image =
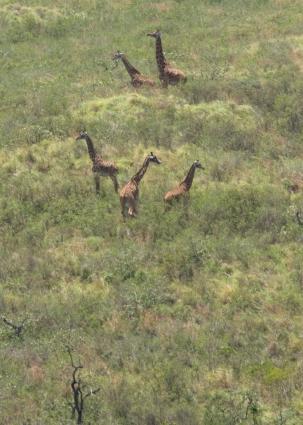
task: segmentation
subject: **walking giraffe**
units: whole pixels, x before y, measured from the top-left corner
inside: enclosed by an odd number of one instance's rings
[[[151,152],[145,159],[142,166],[139,170],[121,190],[120,193],[120,200],[122,212],[122,216],[125,218],[127,215],[131,217],[136,217],[137,213],[138,213],[137,208],[138,201],[139,195],[139,184],[146,172],[150,162],[156,163],[157,164],[161,164],[161,161]],[[128,210],[126,214],[127,208]]]
[[[167,87],[168,84],[175,85],[181,82],[185,83],[187,79],[184,73],[180,70],[173,68],[167,61],[164,55],[161,38],[161,33],[158,29],[157,31],[153,32],[147,34],[147,36],[154,37],[156,41],[156,59],[159,72],[159,78],[163,85],[163,87]]]
[[[165,194],[164,199],[166,205],[166,209],[169,205],[171,205],[174,200],[179,200],[182,196],[184,199],[185,204],[188,201],[189,197],[189,193],[194,177],[196,168],[204,169],[201,164],[198,160],[195,160],[191,166],[186,176],[182,182],[175,188]]]
[[[123,63],[127,71],[131,78],[131,84],[135,87],[137,88],[142,86],[143,85],[150,86],[154,86],[155,82],[147,77],[141,74],[136,68],[131,65],[124,53],[117,51],[113,58],[114,61],[122,60]]]
[[[81,131],[79,135],[75,140],[85,140],[87,145],[88,152],[91,160],[93,164],[92,170],[94,174],[95,183],[96,189],[96,194],[100,193],[100,176],[110,177],[114,185],[114,189],[117,194],[119,186],[116,176],[118,172],[118,168],[112,162],[104,161],[101,155],[98,155],[95,150],[92,140],[87,132]]]

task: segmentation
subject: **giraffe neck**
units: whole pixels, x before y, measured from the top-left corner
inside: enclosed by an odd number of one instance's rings
[[[131,78],[132,78],[136,75],[140,74],[140,72],[134,67],[133,67],[125,56],[121,56],[123,57],[121,58],[126,69]]]
[[[85,140],[86,140],[88,152],[91,160],[92,160],[93,163],[96,157],[96,152],[91,138],[87,135],[86,134]]]
[[[149,157],[147,157],[144,161],[142,166],[137,173],[133,176],[132,180],[139,184],[139,183],[143,177],[147,170],[149,163]]]
[[[158,67],[160,74],[163,74],[165,65],[167,64],[163,51],[161,38],[159,35],[156,39],[156,59]]]
[[[190,168],[187,175],[183,181],[182,184],[184,184],[186,188],[187,191],[190,190],[193,180],[196,168],[194,164],[190,167]]]

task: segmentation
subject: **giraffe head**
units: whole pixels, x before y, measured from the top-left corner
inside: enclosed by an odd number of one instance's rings
[[[80,131],[79,136],[77,136],[76,140],[82,140],[84,139],[85,141],[88,136],[88,133],[85,131]]]
[[[149,154],[147,158],[149,162],[153,162],[157,164],[161,164],[161,161],[156,157],[157,156],[152,153],[154,152],[151,152],[150,155]]]
[[[161,38],[161,34],[160,30],[158,30],[154,32],[147,33],[147,36],[153,37],[157,39],[160,38]]]
[[[199,168],[205,170],[205,169],[201,164],[199,160],[195,160],[193,164],[195,167],[195,168]]]
[[[124,55],[125,54],[119,51],[117,51],[114,55],[113,57],[113,61],[118,61],[119,59],[123,59],[122,58]]]

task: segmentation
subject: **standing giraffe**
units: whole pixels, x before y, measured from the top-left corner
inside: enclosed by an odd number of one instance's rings
[[[171,67],[165,58],[162,46],[161,33],[158,29],[157,31],[153,32],[147,34],[147,36],[154,37],[156,40],[156,59],[159,72],[159,78],[163,85],[163,87],[167,87],[168,84],[175,85],[181,82],[185,83],[187,79],[184,73],[180,70]]]
[[[137,208],[139,193],[139,184],[147,170],[149,163],[153,162],[157,164],[161,164],[161,161],[151,152],[145,159],[142,166],[139,170],[121,190],[120,193],[120,200],[122,211],[122,216],[125,218],[127,214],[131,217],[136,217],[137,213]],[[126,209],[129,211],[126,214]]]
[[[195,160],[191,166],[186,176],[182,182],[175,188],[165,194],[164,199],[166,206],[171,205],[174,200],[177,200],[184,196],[184,200],[186,203],[189,197],[189,192],[192,185],[193,180],[195,173],[196,168],[204,169],[201,164],[198,160]]]
[[[101,156],[96,153],[92,140],[87,132],[81,131],[79,135],[75,140],[85,140],[87,145],[88,152],[91,160],[93,164],[92,171],[94,172],[94,176],[96,189],[96,194],[100,193],[100,176],[106,176],[110,177],[114,185],[115,192],[117,193],[119,187],[116,175],[118,174],[118,169],[112,162],[104,161]]]
[[[143,85],[150,86],[154,86],[155,82],[147,77],[141,74],[136,68],[131,65],[124,53],[117,51],[113,58],[114,61],[122,60],[123,63],[127,71],[131,78],[131,83],[135,88],[140,87]]]

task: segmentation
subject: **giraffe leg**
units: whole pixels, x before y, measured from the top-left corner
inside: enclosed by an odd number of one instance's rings
[[[167,88],[169,83],[168,78],[164,76],[165,77],[160,78],[161,80],[162,86],[163,88]]]
[[[164,201],[164,212],[166,212],[170,211],[172,206],[172,202],[170,201]]]
[[[190,198],[189,192],[185,192],[185,193],[183,197],[183,202],[185,207],[188,207]]]
[[[117,193],[119,188],[119,186],[117,178],[115,175],[111,175],[110,177],[114,185],[115,192]]]
[[[100,194],[100,177],[96,172],[94,175],[95,184],[96,194]]]
[[[129,203],[128,214],[130,217],[135,218],[137,215],[137,209],[136,200],[135,198],[131,198],[130,200],[129,198]]]
[[[188,211],[190,196],[189,197],[189,192],[185,193],[185,194],[183,198],[184,209],[185,217],[188,218]]]
[[[125,220],[126,216],[126,203],[125,198],[120,198],[121,209],[121,213],[124,220]]]
[[[139,196],[139,192],[138,190],[135,194],[134,199],[134,209],[136,216],[138,213],[138,204]]]

